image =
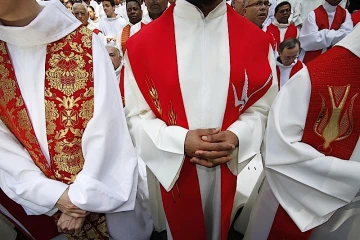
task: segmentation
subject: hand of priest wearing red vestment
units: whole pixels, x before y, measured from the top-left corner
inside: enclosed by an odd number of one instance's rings
[[[188,156],[192,157],[191,162],[197,164],[202,165],[209,168],[214,167],[220,164],[225,163],[231,160],[231,156],[230,156],[232,152],[238,144],[238,140],[236,135],[229,131],[220,132],[220,129],[201,129],[197,130],[190,130],[187,135],[185,141],[185,152]]]
[[[80,233],[85,220],[85,218],[75,218],[63,213],[62,213],[57,223],[57,227],[59,232],[63,233],[72,234],[78,234]]]
[[[56,204],[56,206],[61,212],[66,214],[69,216],[76,218],[82,218],[87,216],[88,214],[88,212],[80,209],[72,203],[68,195],[68,189],[66,189],[59,199]]]

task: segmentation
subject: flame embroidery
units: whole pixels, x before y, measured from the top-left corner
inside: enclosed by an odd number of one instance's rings
[[[148,87],[149,91],[149,95],[152,101],[160,115],[162,115],[162,110],[158,93],[154,85],[153,81],[150,81],[147,77],[146,83]]]
[[[320,94],[322,101],[322,107],[320,113],[316,122],[314,126],[314,132],[320,137],[324,140],[324,143],[319,147],[326,152],[329,153],[332,151],[331,145],[333,142],[345,139],[350,136],[353,130],[353,118],[352,114],[353,112],[354,102],[357,97],[359,93],[355,94],[350,101],[351,102],[347,101],[351,86],[349,85],[343,86],[328,86],[328,89],[331,102],[331,107],[327,106],[327,103],[324,96]]]
[[[169,110],[168,112],[169,124],[173,126],[176,125],[177,121],[177,116],[174,108],[172,102],[170,102]]]

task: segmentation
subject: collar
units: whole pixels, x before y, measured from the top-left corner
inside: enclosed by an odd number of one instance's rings
[[[201,20],[208,19],[213,19],[219,17],[227,13],[226,1],[224,0],[215,8],[205,17],[204,16],[201,10],[197,7],[190,3],[185,0],[177,0],[176,5],[174,9],[174,15],[184,18],[193,19],[203,19]]]
[[[278,57],[276,63],[276,65],[280,67],[281,68],[292,68],[298,61],[298,59],[295,59],[295,60],[292,64],[288,66],[284,66],[281,61],[280,57]]]
[[[279,23],[275,17],[272,23],[274,25],[278,27],[279,28],[288,28],[290,24],[291,23],[282,24],[284,23]]]
[[[323,5],[324,9],[329,13],[337,11],[336,10],[337,6],[333,6],[328,3],[325,1]]]
[[[28,47],[48,44],[56,41],[64,37],[81,25],[81,23],[57,0],[49,1],[41,1],[39,4],[44,7],[37,17],[28,25],[23,27],[19,27],[5,26],[0,23],[0,40],[7,42],[20,47]]]
[[[360,24],[357,24],[351,33],[349,34],[342,40],[338,43],[337,42],[336,46],[341,46],[348,49],[349,50],[354,54],[360,58]]]

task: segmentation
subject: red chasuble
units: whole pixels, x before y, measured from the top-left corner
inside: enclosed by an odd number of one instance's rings
[[[183,102],[178,72],[174,23],[173,14],[175,6],[171,6],[161,17],[128,40],[127,45],[128,56],[137,83],[144,97],[154,114],[169,126],[174,125],[189,129]],[[272,73],[268,61],[269,46],[266,34],[236,13],[231,7],[227,6],[230,58],[230,77],[227,101],[222,130],[226,130],[231,124],[238,120],[240,114],[247,109],[265,94],[272,84]],[[181,240],[190,238],[199,240],[206,239],[206,235],[199,183],[197,174],[196,165],[190,163],[190,158],[186,156],[178,179],[173,189],[168,192],[161,186],[161,194],[166,217],[174,240]],[[221,168],[221,239],[226,240],[231,220],[231,215],[236,187],[236,176],[232,174],[227,165],[223,164]],[[158,49],[152,46],[161,46],[162,51],[160,55]],[[240,104],[236,96],[242,96]],[[147,44],[141,44],[146,38]]]
[[[327,156],[331,156],[339,158],[343,160],[349,160],[355,148],[359,138],[360,130],[360,121],[358,117],[360,114],[360,59],[348,50],[341,47],[335,47],[331,50],[313,61],[307,66],[309,71],[311,82],[311,95],[308,113],[302,140],[303,142],[308,144]],[[268,239],[271,240],[286,239],[303,240],[308,239],[311,234],[312,230],[302,233],[283,208],[279,205]]]
[[[40,168],[46,177],[68,184],[73,183],[78,173],[82,170],[84,162],[82,151],[82,136],[87,124],[93,116],[94,96],[93,68],[92,63],[92,32],[85,27],[80,27],[73,32],[56,42],[48,44],[46,51],[44,95],[46,129],[50,158],[50,165],[47,161],[40,147],[18,85],[13,67],[4,42],[0,42],[0,90],[0,119],[14,135],[27,151],[36,165]],[[0,194],[1,203],[17,220],[21,222],[36,239],[49,239],[59,235],[54,221],[48,216],[27,216],[22,208],[3,194]],[[91,213],[84,222],[83,230],[78,236],[84,239],[108,239],[105,215]],[[54,217],[55,221],[60,216],[56,214]],[[68,235],[69,240],[74,237]]]
[[[297,38],[298,29],[292,24],[289,25],[284,36],[284,38],[285,39],[281,40],[280,35],[280,31],[278,27],[273,24],[270,24],[267,28],[267,29],[266,33],[272,35],[275,41],[276,46],[276,50],[278,50],[281,42],[286,40],[290,38]]]
[[[360,12],[359,10],[351,14],[351,16],[353,23],[354,28],[360,21]]]
[[[303,68],[303,64],[299,59],[297,62],[292,68],[290,72],[289,79],[299,71]],[[276,66],[277,75],[278,79],[278,87],[280,91],[280,83],[281,71],[279,66]]]
[[[328,14],[327,13],[324,7],[322,5],[318,7],[318,8],[314,10],[315,14],[316,23],[319,31],[324,29],[337,30],[338,30],[345,21],[346,19],[346,10],[340,6],[337,6],[336,9],[335,15],[331,26],[329,26]],[[307,51],[305,54],[303,61],[306,65],[312,60],[321,55],[322,51],[322,49],[314,51]]]

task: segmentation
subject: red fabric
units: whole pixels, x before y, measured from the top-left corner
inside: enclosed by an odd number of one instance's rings
[[[341,47],[334,47],[332,50],[324,54],[307,65],[309,71],[311,82],[311,94],[309,108],[303,135],[302,142],[308,144],[327,156],[331,156],[346,160],[350,158],[358,141],[360,133],[360,122],[358,116],[360,116],[360,87],[359,83],[360,75],[360,59],[348,50]],[[308,239],[311,234],[312,230],[302,233],[280,205],[279,205],[268,240],[285,239],[292,239],[297,240]],[[339,107],[340,114],[339,119],[336,120],[336,107]],[[340,102],[344,99],[344,104],[342,108]],[[347,86],[349,92],[346,96]],[[332,99],[330,92],[334,94]],[[346,72],[346,78],[343,77]]]
[[[297,38],[298,30],[293,24],[290,24],[286,31],[285,35],[283,40],[280,39],[280,31],[278,27],[273,24],[270,24],[267,28],[267,29],[266,33],[272,35],[275,40],[276,48],[278,51],[281,42],[286,40],[290,38]]]
[[[289,79],[299,71],[303,68],[303,64],[299,59],[297,62],[292,68],[290,72]],[[276,68],[278,79],[278,87],[280,91],[280,83],[281,71],[279,66],[276,66]]]
[[[98,29],[94,29],[93,32],[94,33],[97,35],[100,33],[102,33],[102,31]]]
[[[323,6],[321,5],[316,9],[314,10],[315,14],[316,22],[319,31],[324,30],[322,29],[338,30],[345,21],[346,19],[346,11],[343,7],[337,6],[335,15],[331,26],[329,26],[328,14],[327,13]],[[313,51],[307,51],[305,54],[303,61],[306,65],[311,61],[322,54],[322,49],[319,50]]]
[[[124,87],[124,73],[125,67],[123,66],[120,73],[120,79],[119,84],[120,92],[122,99],[123,105],[125,108],[125,102]]]
[[[357,11],[353,13],[352,12],[351,16],[353,23],[354,28],[358,22],[359,24],[360,20],[360,11]]]
[[[127,43],[128,56],[137,83],[145,99],[156,116],[168,125],[176,125],[189,129],[182,97],[178,74],[173,13],[174,5],[172,5],[161,17],[129,39]],[[225,130],[238,119],[239,115],[265,94],[271,85],[272,81],[271,69],[268,62],[268,47],[266,35],[254,25],[246,21],[229,7],[227,11],[228,21],[231,71],[227,102],[222,129]],[[190,163],[189,159],[186,155],[178,180],[172,190],[168,192],[161,186],[161,193],[166,216],[174,240],[187,239],[190,231],[192,239],[206,239],[204,219],[202,208],[201,198],[196,166]],[[221,168],[221,240],[227,239],[236,187],[236,176],[231,173],[225,163]],[[244,106],[234,106],[234,98],[233,85],[236,89],[237,95],[241,97],[245,76],[245,68],[249,79],[248,96],[251,96]],[[160,55],[154,45],[161,45],[164,53]],[[139,44],[143,39],[147,39],[147,44]],[[258,71],[259,67],[263,71]],[[243,34],[249,32],[252,34]],[[243,56],[247,56],[246,60]]]

